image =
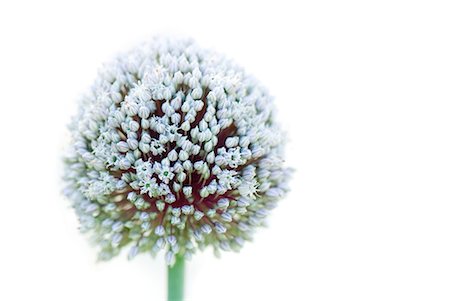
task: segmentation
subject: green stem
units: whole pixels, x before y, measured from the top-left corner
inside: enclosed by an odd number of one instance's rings
[[[180,256],[176,256],[176,263],[172,267],[168,267],[168,301],[183,301],[184,283],[184,274],[185,262],[184,257]]]

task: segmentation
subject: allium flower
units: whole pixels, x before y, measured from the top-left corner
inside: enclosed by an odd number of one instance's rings
[[[173,264],[177,254],[188,257],[198,249],[211,246],[216,250],[238,250],[264,220],[268,212],[287,191],[286,181],[291,171],[283,166],[283,147],[285,139],[273,116],[273,103],[265,88],[233,63],[216,53],[198,48],[192,41],[156,39],[121,56],[104,66],[90,91],[82,99],[79,112],[70,127],[73,142],[66,158],[66,194],[72,201],[80,220],[82,231],[89,232],[101,248],[100,258],[106,260],[119,253],[122,248],[130,245],[129,258],[144,252],[155,254],[162,249],[169,265]]]

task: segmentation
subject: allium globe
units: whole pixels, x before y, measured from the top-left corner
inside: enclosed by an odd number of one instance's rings
[[[286,192],[290,169],[283,166],[283,146],[286,138],[274,119],[273,101],[264,87],[229,60],[214,52],[202,49],[190,40],[157,38],[119,57],[103,67],[90,91],[82,98],[78,114],[70,125],[72,141],[65,163],[66,196],[71,200],[79,218],[82,231],[88,232],[101,249],[99,257],[106,260],[119,253],[122,248],[129,246],[129,258],[144,252],[155,254],[162,250],[169,265],[174,263],[176,255],[188,257],[198,250],[210,245],[216,250],[238,250],[252,235],[254,229],[262,224],[268,213]]]

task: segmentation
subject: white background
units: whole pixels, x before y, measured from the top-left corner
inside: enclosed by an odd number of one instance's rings
[[[183,34],[193,37],[202,45],[228,54],[269,87],[278,104],[280,120],[290,135],[287,162],[297,170],[292,182],[292,190],[270,217],[269,228],[260,230],[252,243],[247,244],[239,254],[227,253],[219,261],[210,251],[196,255],[187,268],[186,300],[450,300],[450,11],[446,1],[275,1],[271,3],[244,1],[148,1],[2,1],[0,5],[0,121],[1,125],[0,300],[165,300],[166,274],[163,259],[141,256],[129,263],[123,255],[107,263],[96,263],[96,252],[78,231],[75,214],[61,195],[60,160],[66,139],[65,126],[76,110],[76,99],[93,81],[98,67],[119,52],[126,50],[156,34]]]

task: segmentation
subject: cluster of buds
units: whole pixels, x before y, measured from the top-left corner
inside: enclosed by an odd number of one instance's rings
[[[129,258],[144,252],[155,254],[162,250],[169,265],[173,264],[177,254],[189,258],[196,250],[211,246],[218,252],[222,250],[238,250],[252,235],[254,229],[263,223],[268,213],[286,192],[290,169],[283,167],[283,148],[285,137],[274,120],[272,99],[261,85],[232,62],[217,53],[199,48],[191,40],[172,40],[159,38],[126,53],[103,67],[90,91],[82,97],[79,112],[69,127],[73,141],[65,160],[66,195],[71,200],[80,220],[81,230],[88,232],[101,249],[99,258],[107,261],[125,247],[129,248]]]

